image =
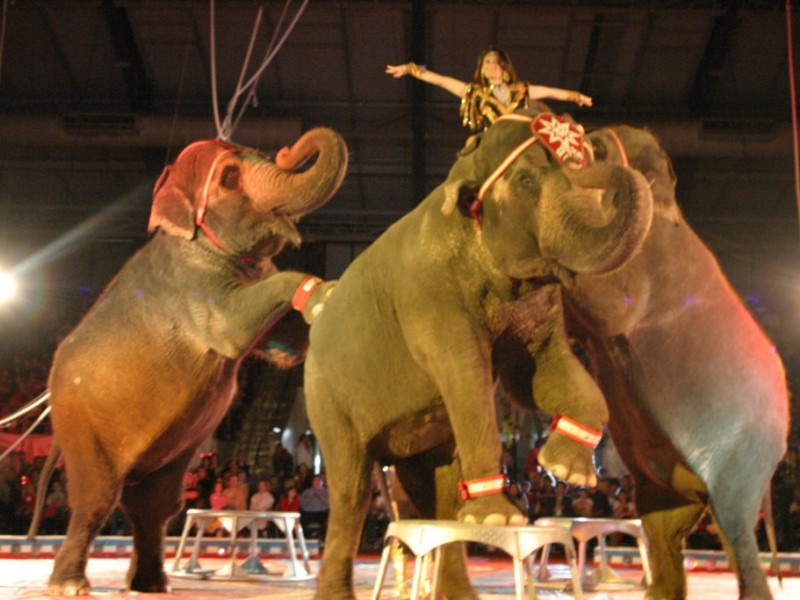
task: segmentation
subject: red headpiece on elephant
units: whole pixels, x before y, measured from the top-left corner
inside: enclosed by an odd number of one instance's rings
[[[486,194],[491,187],[505,172],[517,158],[535,143],[539,141],[558,163],[566,163],[575,168],[584,167],[587,161],[587,145],[584,140],[584,127],[552,113],[540,113],[534,117],[518,114],[510,114],[501,116],[497,121],[516,121],[530,123],[532,136],[514,148],[488,178],[483,182],[469,211],[480,227],[481,222],[479,213]]]

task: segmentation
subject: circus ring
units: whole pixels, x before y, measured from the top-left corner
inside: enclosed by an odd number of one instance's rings
[[[0,537],[0,599],[50,599],[46,592],[46,583],[53,565],[53,558],[63,541],[63,536],[43,536],[32,542],[21,535]],[[156,600],[182,598],[197,600],[250,599],[279,600],[304,600],[312,598],[316,588],[316,580],[301,581],[259,580],[255,578],[243,580],[190,578],[170,576],[172,592],[136,596]],[[125,598],[125,579],[131,548],[131,537],[98,537],[93,544],[87,573],[93,585],[92,598]],[[689,576],[689,600],[713,600],[738,598],[735,578],[723,553],[710,551],[686,551],[685,562]],[[502,552],[470,555],[469,568],[471,581],[482,599],[508,600],[515,597],[512,562]],[[779,560],[784,587],[779,587],[777,577],[770,576],[770,585],[776,600],[800,599],[800,553],[780,553]],[[632,547],[608,547],[608,562],[620,576],[631,581],[640,581],[643,576],[638,550]],[[370,599],[379,565],[378,551],[358,555],[354,577],[357,600]],[[200,556],[205,567],[223,569],[230,563],[227,539],[203,538]],[[282,541],[259,539],[257,545],[259,559],[272,569],[288,568],[290,564]],[[625,600],[642,599],[643,592],[629,587],[586,589],[584,597],[591,600]],[[312,574],[319,570],[320,550],[316,540],[307,540]],[[570,593],[556,589],[543,589],[538,592],[540,598],[572,598]],[[167,564],[172,564],[180,537],[169,537],[166,543]],[[237,556],[244,560],[250,551],[249,540],[242,539],[237,548]],[[567,577],[568,566],[556,563],[550,567],[555,577]],[[770,557],[767,553],[761,555],[765,570],[769,565]],[[390,576],[384,585],[392,586]]]

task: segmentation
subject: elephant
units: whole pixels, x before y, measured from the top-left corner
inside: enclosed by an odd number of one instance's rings
[[[597,161],[632,165],[651,182],[654,204],[653,223],[638,253],[617,271],[606,274],[581,273],[563,290],[568,329],[589,351],[610,412],[609,432],[621,457],[636,482],[636,501],[650,544],[654,577],[646,598],[678,600],[687,596],[680,544],[709,504],[738,580],[741,598],[762,599],[772,598],[759,562],[754,532],[762,499],[768,492],[771,477],[786,449],[789,419],[788,396],[784,369],[775,348],[729,284],[713,254],[685,221],[676,200],[676,179],[669,158],[654,136],[643,129],[617,125],[590,133]]]
[[[581,127],[552,113],[530,110],[501,119],[462,150],[445,181],[412,210],[397,221],[349,265],[310,331],[310,346],[303,371],[307,415],[321,448],[330,495],[330,517],[316,598],[353,598],[352,565],[368,505],[372,463],[393,464],[403,485],[423,517],[455,518],[476,523],[523,523],[526,519],[502,492],[505,478],[501,471],[501,442],[495,413],[493,352],[508,346],[522,346],[536,362],[536,373],[527,386],[542,409],[562,417],[539,458],[558,476],[581,485],[595,480],[591,453],[607,418],[607,409],[599,389],[571,351],[565,335],[561,302],[561,282],[582,271],[600,272],[617,268],[636,252],[652,219],[652,198],[646,181],[636,170],[616,165],[581,166],[584,158]],[[449,597],[475,597],[464,572],[461,552],[449,552],[445,562],[462,575],[445,578],[443,592]]]
[[[64,542],[56,557],[48,588],[51,594],[86,595],[91,589],[85,573],[89,546],[117,502],[131,520],[134,547],[126,580],[131,591],[165,592],[169,583],[163,567],[163,542],[167,520],[182,508],[182,478],[199,445],[211,434],[228,409],[235,392],[239,365],[251,349],[265,349],[264,338],[294,306],[310,323],[329,290],[319,279],[299,272],[278,272],[271,259],[288,243],[300,243],[295,221],[329,200],[342,183],[348,160],[345,141],[331,129],[319,127],[305,133],[292,147],[281,150],[273,160],[255,150],[215,140],[198,141],[186,147],[172,165],[166,167],[155,186],[148,228],[152,237],[125,264],[80,323],[56,348],[49,379],[51,415],[56,450],[64,456],[72,514]],[[316,163],[303,172],[296,168],[317,153]]]

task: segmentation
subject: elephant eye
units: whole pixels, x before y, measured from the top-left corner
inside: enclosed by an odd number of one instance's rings
[[[238,166],[230,165],[224,168],[220,180],[222,186],[228,189],[239,189],[240,173]]]
[[[514,178],[516,183],[516,184],[528,189],[532,189],[536,186],[533,177],[529,173],[525,172],[521,172],[516,174]]]

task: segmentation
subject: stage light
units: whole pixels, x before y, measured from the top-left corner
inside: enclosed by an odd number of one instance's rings
[[[0,271],[0,303],[7,302],[15,296],[17,288],[17,283],[15,278],[11,274]]]

